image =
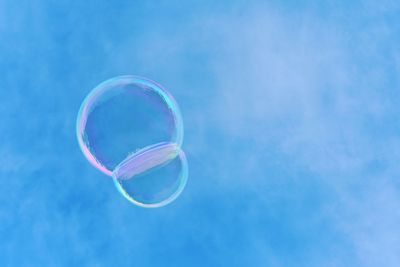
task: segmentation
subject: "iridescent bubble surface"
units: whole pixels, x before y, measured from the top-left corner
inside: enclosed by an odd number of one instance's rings
[[[183,125],[181,115],[177,103],[169,93],[160,85],[148,79],[134,76],[119,76],[102,83],[92,90],[83,102],[78,115],[77,124],[77,138],[82,151],[92,165],[115,180],[115,184],[121,193],[130,201],[141,206],[155,207],[165,205],[177,197],[186,183],[187,175],[187,165],[185,156],[181,148],[183,137]]]

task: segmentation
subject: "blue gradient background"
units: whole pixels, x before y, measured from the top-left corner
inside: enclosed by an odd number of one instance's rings
[[[309,1],[78,1],[0,0],[0,266],[7,266],[368,266],[400,266],[400,119],[400,30],[398,1]],[[190,176],[185,192],[173,203],[163,208],[147,210],[132,205],[117,192],[110,178],[93,168],[82,155],[75,138],[75,121],[80,104],[92,88],[104,80],[122,74],[135,74],[156,80],[170,90],[180,105],[185,124],[184,148],[190,165]]]

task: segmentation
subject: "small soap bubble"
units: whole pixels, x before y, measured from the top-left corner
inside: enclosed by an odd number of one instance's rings
[[[184,153],[177,144],[171,143],[160,143],[142,150],[125,159],[122,163],[117,166],[113,173],[114,182],[121,194],[134,204],[145,207],[161,207],[173,201],[182,191],[186,184],[188,173],[187,161]]]
[[[160,85],[151,80],[134,76],[119,76],[102,83],[92,90],[81,105],[77,121],[77,138],[82,151],[92,165],[107,175],[112,176],[118,189],[127,199],[136,204],[145,207],[159,207],[171,202],[179,195],[186,183],[187,175],[187,163],[184,153],[181,149],[183,138],[183,124],[180,112],[177,104],[173,97]]]

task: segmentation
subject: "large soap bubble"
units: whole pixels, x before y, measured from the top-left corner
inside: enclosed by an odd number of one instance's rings
[[[86,158],[98,169],[107,175],[112,176],[119,191],[129,200],[138,205],[146,207],[158,207],[169,203],[179,195],[186,183],[187,177],[187,164],[184,152],[180,149],[183,138],[183,125],[181,115],[177,104],[171,95],[160,85],[150,80],[134,76],[120,76],[101,83],[86,97],[79,112],[77,122],[77,136],[79,144]]]

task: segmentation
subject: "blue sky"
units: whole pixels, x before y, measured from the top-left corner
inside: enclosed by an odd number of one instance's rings
[[[398,20],[400,5],[397,1],[261,1],[79,1],[0,0],[0,226],[0,266],[290,266],[399,266],[400,262],[400,136],[400,24]],[[82,155],[75,137],[75,121],[80,104],[92,88],[102,81],[121,74],[134,74],[150,78],[164,85],[175,97],[180,106],[185,126],[184,149],[188,158],[190,174],[186,189],[174,203],[159,209],[144,209],[134,206],[119,195],[110,178],[93,168]]]

